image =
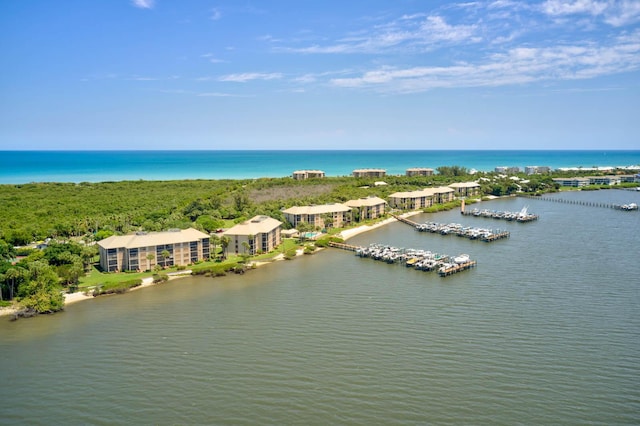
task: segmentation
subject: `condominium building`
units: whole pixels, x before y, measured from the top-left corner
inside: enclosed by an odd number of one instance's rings
[[[353,177],[360,178],[382,177],[386,176],[386,170],[384,169],[376,169],[370,168],[372,169],[359,169],[353,170],[352,175],[353,173]]]
[[[222,234],[230,238],[228,249],[238,254],[244,253],[253,255],[259,252],[267,253],[275,249],[281,242],[281,236],[282,222],[268,216],[258,215],[249,220],[234,226]]]
[[[557,183],[561,186],[575,187],[579,187],[588,186],[590,183],[589,178],[575,177],[571,178],[553,178],[552,180]]]
[[[386,201],[376,196],[371,196],[349,201],[344,204],[352,209],[352,219],[354,214],[357,210],[357,221],[377,218],[381,216],[385,213]]]
[[[351,209],[347,206],[339,203],[330,204],[303,206],[295,206],[282,211],[286,219],[293,227],[297,227],[301,223],[310,223],[314,228],[337,227],[341,227],[344,223],[349,222],[349,213]]]
[[[324,178],[325,176],[325,172],[320,170],[296,170],[298,171],[294,171],[292,175],[293,179],[300,180],[310,179],[315,178]]]
[[[397,192],[389,196],[389,206],[393,208],[397,208],[405,210],[414,210],[432,206],[433,204],[440,203],[445,203],[454,200],[454,189],[449,187],[438,187],[436,188],[427,188],[422,190],[403,192]]]
[[[149,270],[158,264],[164,267],[178,265],[187,265],[202,260],[210,259],[210,236],[193,228],[183,230],[177,229],[164,232],[138,232],[134,234],[119,236],[112,236],[98,242],[101,269],[110,272],[119,271],[135,271]]]
[[[428,168],[408,168],[410,169],[406,169],[406,176],[432,176],[434,173],[434,169]]]
[[[475,196],[479,194],[481,187],[479,183],[475,182],[463,182],[459,183],[453,183],[447,186],[453,188],[456,196],[460,197],[464,197]]]
[[[551,168],[547,166],[526,166],[524,169],[525,174],[529,175],[536,174],[549,173],[551,170]]]

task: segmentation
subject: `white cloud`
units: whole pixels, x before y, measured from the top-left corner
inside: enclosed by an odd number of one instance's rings
[[[469,39],[471,39],[474,34],[477,27],[474,25],[450,25],[440,16],[429,16],[423,24],[421,25],[419,34],[424,41],[442,41],[440,40],[457,42]]]
[[[154,7],[155,5],[155,0],[132,0],[132,4],[136,7],[146,9],[150,9]]]
[[[560,0],[546,0],[542,5],[543,11],[547,14],[553,16],[575,14],[590,14],[595,16],[603,13],[608,8],[608,3],[603,1],[587,0],[576,0],[572,1]]]
[[[366,53],[371,54],[404,51],[431,50],[441,45],[451,45],[469,43],[477,43],[480,39],[477,24],[450,24],[444,17],[437,15],[415,14],[411,15],[403,15],[399,19],[361,31],[354,35],[340,39],[335,42],[324,45],[316,44],[304,47],[279,49],[286,51],[298,53],[332,54],[345,53]]]
[[[607,11],[604,21],[613,26],[617,27],[634,23],[640,21],[640,1],[634,0],[625,0],[617,3]]]
[[[438,67],[412,67],[408,68],[384,67],[363,73],[362,75],[348,78],[336,78],[329,81],[332,85],[340,87],[372,89],[384,92],[403,93],[421,92],[436,88],[489,87],[523,84],[534,82],[585,79],[631,71],[640,70],[640,31],[631,36],[620,38],[611,46],[582,45],[533,48],[515,48],[502,53],[493,54],[480,63],[461,63],[450,66]]]
[[[238,82],[242,83],[254,80],[270,80],[279,79],[284,76],[280,73],[239,73],[237,74],[231,74],[223,76],[218,79],[219,81],[228,82]]]
[[[601,17],[608,24],[617,27],[634,23],[640,21],[640,1],[634,0],[610,0],[606,1],[590,0],[576,0],[572,1],[560,0],[546,0],[542,5],[542,11],[546,14],[553,17],[575,15],[580,14]]]

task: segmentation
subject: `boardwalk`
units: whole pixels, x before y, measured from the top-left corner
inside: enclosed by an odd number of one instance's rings
[[[618,204],[607,203],[590,201],[576,200],[570,200],[558,197],[533,196],[529,195],[520,195],[520,196],[537,200],[576,205],[591,207],[606,208],[624,211],[638,211],[638,205],[634,203],[620,205]]]

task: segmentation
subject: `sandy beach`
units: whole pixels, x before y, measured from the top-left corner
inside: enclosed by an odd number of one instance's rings
[[[341,231],[338,235],[345,241],[355,236],[378,228],[398,220],[392,217],[371,225],[365,225]],[[65,306],[82,301],[87,300],[94,299],[94,296],[89,292],[74,292],[76,293],[65,294]],[[285,260],[284,255],[280,254],[268,261],[260,261],[252,262],[252,265],[259,267],[276,261]],[[167,274],[170,280],[172,280],[187,276],[191,276],[191,270],[185,270]],[[133,291],[155,285],[151,276],[143,279],[140,286],[128,290]],[[0,316],[14,315],[19,309],[12,307],[0,308]],[[401,217],[409,217],[421,213],[420,211],[404,213]],[[295,256],[300,256],[304,253],[303,249],[298,249]]]

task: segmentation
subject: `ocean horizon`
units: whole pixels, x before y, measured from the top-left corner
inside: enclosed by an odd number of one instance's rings
[[[349,176],[355,168],[384,168],[389,175],[404,174],[408,167],[426,167],[436,169],[442,166],[460,166],[479,171],[492,171],[495,167],[502,166],[523,168],[527,166],[545,166],[555,169],[567,167],[640,167],[640,150],[351,150],[163,150],[151,151],[129,150],[48,150],[0,151],[0,184],[21,184],[35,182],[94,182],[136,180],[222,179],[243,179],[284,177],[299,169],[322,169],[327,176]]]

